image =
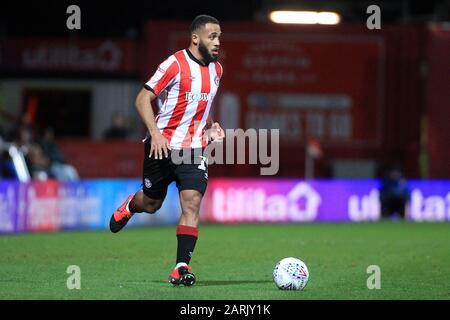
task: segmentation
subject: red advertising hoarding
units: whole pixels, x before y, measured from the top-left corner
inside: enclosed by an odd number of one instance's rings
[[[381,115],[382,111],[384,59],[384,40],[380,37],[370,37],[335,35],[307,35],[252,32],[245,33],[231,32],[223,36],[223,41],[221,62],[224,68],[220,96],[216,98],[216,113],[224,125],[231,128],[255,128],[280,129],[281,143],[291,144],[305,141],[305,136],[314,136],[326,146],[341,146],[345,144],[362,148],[377,146],[381,143],[382,130]],[[168,46],[174,51],[186,44],[186,33],[174,33]]]
[[[450,31],[446,30],[442,27],[435,26],[430,28],[429,32],[428,59],[428,70],[426,94],[426,109],[425,113],[426,121],[426,140],[424,141],[428,155],[426,163],[424,165],[428,168],[427,173],[430,178],[450,178],[450,134],[448,130],[448,126],[450,121]]]

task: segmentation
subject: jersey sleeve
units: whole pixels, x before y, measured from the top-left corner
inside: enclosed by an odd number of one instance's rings
[[[179,67],[177,62],[174,58],[170,57],[159,65],[156,71],[152,77],[145,83],[144,87],[148,90],[152,91],[156,96],[159,96],[161,92],[162,92],[175,81],[177,77],[176,77],[179,72]]]

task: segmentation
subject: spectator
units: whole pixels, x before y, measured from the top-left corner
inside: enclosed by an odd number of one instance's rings
[[[54,132],[52,128],[46,128],[39,143],[42,150],[45,155],[49,160],[49,169],[51,177],[55,178],[59,180],[68,181],[74,181],[79,179],[79,176],[76,170],[72,165],[68,164],[62,152],[55,141],[55,137]]]
[[[50,161],[43,151],[40,145],[35,142],[35,133],[33,119],[29,111],[21,116],[16,126],[9,132],[9,139],[13,145],[17,146],[18,150],[22,156],[25,165],[28,169],[31,178],[38,180],[46,180],[52,177],[50,167]],[[4,177],[19,178],[16,165],[8,152],[7,148],[3,148],[2,159],[3,164],[2,167]]]
[[[32,134],[28,127],[25,126],[25,122],[22,118],[20,123],[19,123],[12,129],[5,131],[0,128],[0,178],[13,179],[24,178],[26,175],[29,179],[28,172],[22,171],[19,175],[17,167],[19,162],[23,161],[24,168],[29,166],[25,158],[24,151],[28,152],[29,146],[32,142],[31,138]],[[23,146],[18,146],[20,150],[15,149],[20,153],[20,157],[12,157],[10,153],[10,148],[16,144],[9,142],[14,140],[17,144],[23,141]]]
[[[112,118],[112,122],[111,126],[107,129],[105,131],[103,135],[104,139],[122,139],[127,138],[129,134],[129,130],[126,127],[125,122],[126,124],[125,117],[120,113],[115,113]]]
[[[406,216],[406,209],[410,198],[410,194],[407,182],[398,166],[393,166],[387,170],[387,173],[384,178],[380,189],[380,197],[382,214],[382,218],[388,218],[392,219],[405,218]]]
[[[25,146],[35,141],[35,132],[34,125],[33,121],[28,113],[24,113],[9,132],[5,135],[7,141],[14,141],[20,146]]]
[[[37,144],[32,144],[28,146],[27,155],[28,165],[31,176],[32,179],[39,180],[45,180],[49,179],[51,175],[50,170],[50,161],[45,155],[41,147]]]
[[[3,139],[3,132],[0,126],[0,178],[9,178],[16,177],[14,168],[11,160],[8,154],[6,145],[4,140]]]

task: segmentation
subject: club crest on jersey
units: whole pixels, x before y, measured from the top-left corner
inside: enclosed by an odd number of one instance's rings
[[[196,102],[201,101],[212,101],[214,97],[214,95],[210,93],[198,93],[186,92],[186,100],[190,102],[192,101]]]
[[[218,85],[219,87],[220,80],[219,76],[216,75],[214,81],[217,87]]]

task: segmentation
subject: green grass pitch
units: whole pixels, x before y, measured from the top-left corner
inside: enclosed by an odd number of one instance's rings
[[[192,287],[172,287],[166,280],[174,265],[176,245],[175,227],[126,228],[116,235],[107,231],[78,231],[38,234],[0,235],[0,299],[112,299],[187,300],[216,299],[231,300],[324,299],[450,299],[450,227],[447,223],[437,224],[432,223],[380,222],[355,224],[305,224],[285,225],[281,224],[241,225],[202,225],[191,265],[197,276],[197,283]],[[310,279],[304,291],[282,291],[276,288],[272,280],[272,270],[277,261],[288,256],[298,257],[307,263],[310,273]],[[68,290],[66,284],[67,278],[71,275],[66,272],[68,265],[78,265],[81,271],[81,290]],[[378,265],[381,270],[381,289],[368,290],[367,285],[369,265]]]

